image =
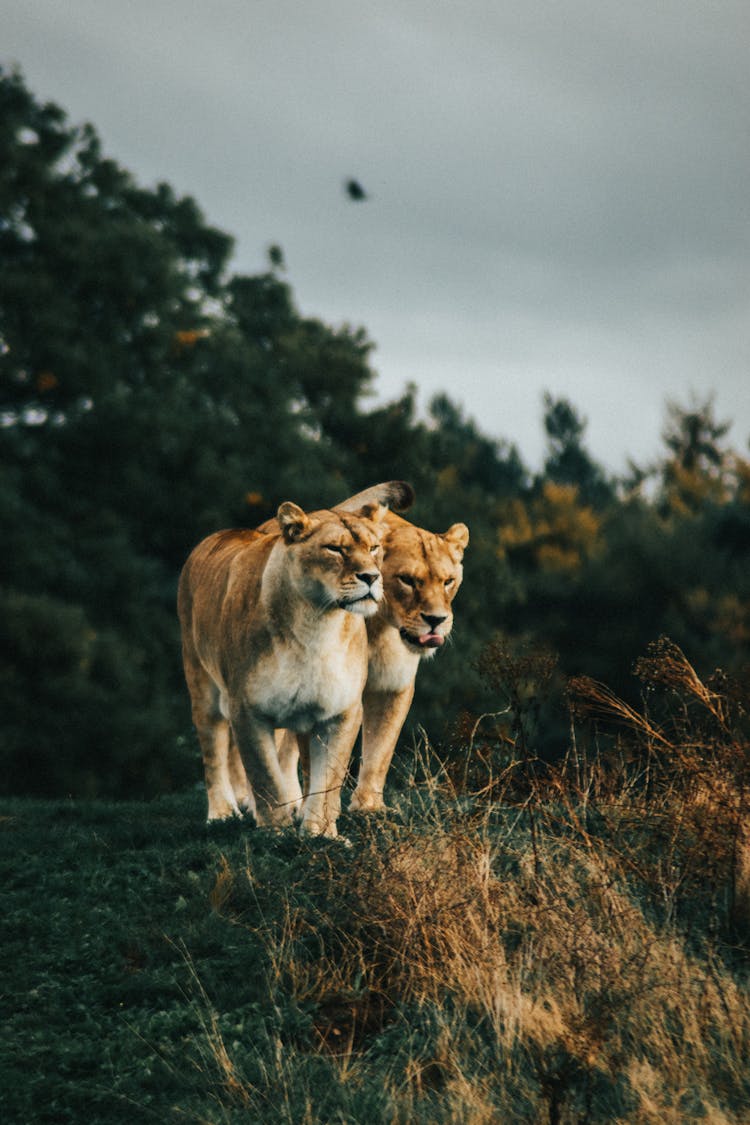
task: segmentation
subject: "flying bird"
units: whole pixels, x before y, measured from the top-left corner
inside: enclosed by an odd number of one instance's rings
[[[351,201],[360,202],[367,200],[369,197],[360,183],[356,179],[350,178],[345,182],[345,190],[348,197]]]

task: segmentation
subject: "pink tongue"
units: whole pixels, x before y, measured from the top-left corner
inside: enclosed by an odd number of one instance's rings
[[[440,647],[444,642],[444,637],[435,633],[429,633],[418,637],[418,643],[424,647]]]

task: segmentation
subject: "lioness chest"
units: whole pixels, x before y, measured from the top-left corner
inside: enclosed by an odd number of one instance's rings
[[[311,649],[295,644],[277,646],[260,660],[244,680],[243,691],[245,701],[275,727],[282,727],[302,733],[310,731],[314,726],[347,711],[360,700],[366,675],[366,640],[363,622],[362,635],[347,645]]]
[[[369,631],[369,665],[367,683],[367,690],[372,692],[397,693],[403,691],[414,682],[420,661],[420,656],[407,651],[396,629],[389,626],[381,626]]]

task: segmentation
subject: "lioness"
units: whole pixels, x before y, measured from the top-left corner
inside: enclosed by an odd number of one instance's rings
[[[275,728],[286,728],[308,737],[310,758],[309,788],[302,810],[302,832],[335,836],[341,788],[362,715],[361,698],[367,674],[367,640],[365,618],[375,613],[382,594],[379,538],[386,509],[376,500],[357,505],[353,514],[330,511],[305,512],[290,501],[279,506],[276,525],[266,531],[223,531],[206,538],[191,554],[179,578],[178,607],[182,631],[184,667],[205,768],[209,821],[239,812],[235,789],[241,790],[245,772],[251,785],[257,823],[281,827],[290,823],[299,794],[289,791],[288,779],[280,765],[274,737]],[[230,727],[242,761],[230,764]]]
[[[383,789],[394,751],[413,698],[419,662],[432,657],[451,632],[453,621],[452,602],[463,580],[462,557],[470,539],[466,524],[456,522],[444,534],[435,534],[414,526],[391,511],[386,512],[381,539],[384,554],[381,569],[385,591],[378,612],[366,621],[368,640],[368,674],[363,696],[362,751],[357,783],[350,804],[350,810],[377,811],[384,809]],[[298,778],[299,750],[306,757],[306,741],[286,734],[279,739],[279,758],[289,791],[300,804],[302,796]],[[361,492],[336,507],[339,511],[355,510],[365,503],[390,500],[393,507],[406,508],[407,503],[393,503],[388,483]]]
[[[368,649],[368,673],[363,699],[362,752],[357,782],[350,804],[350,810],[376,811],[384,809],[383,790],[396,745],[414,695],[416,675],[421,661],[431,658],[444,643],[452,630],[453,618],[452,603],[463,579],[462,559],[469,540],[469,530],[464,523],[453,524],[444,534],[435,534],[415,526],[393,512],[387,511],[381,536],[383,559],[381,566],[385,593],[378,612],[367,621]],[[342,511],[372,501],[377,496],[379,485],[338,506]]]
[[[383,583],[383,595],[379,611],[368,620],[368,676],[362,699],[362,761],[349,809],[375,813],[383,808],[383,789],[400,732],[413,699],[417,670],[422,660],[429,659],[443,646],[453,627],[453,600],[463,579],[462,559],[469,542],[469,530],[465,523],[455,523],[442,534],[425,531],[392,512],[387,512],[381,538],[383,557],[380,567]],[[343,512],[377,497],[379,485],[339,505]]]

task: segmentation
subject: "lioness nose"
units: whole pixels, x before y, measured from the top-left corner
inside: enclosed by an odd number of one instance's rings
[[[433,632],[440,624],[446,620],[447,615],[429,615],[422,612],[422,617]]]
[[[358,572],[355,576],[370,587],[376,582],[379,576],[379,572],[376,570],[372,571]]]

